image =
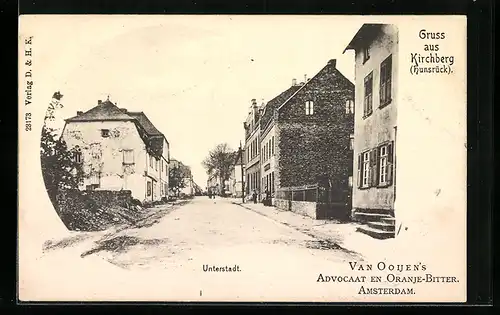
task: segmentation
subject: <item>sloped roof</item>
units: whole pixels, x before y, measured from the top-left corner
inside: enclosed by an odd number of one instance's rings
[[[364,44],[372,40],[374,33],[378,31],[383,25],[383,24],[368,23],[364,23],[360,28],[346,47],[343,52],[344,53],[348,50],[352,49],[356,49],[356,48],[360,43]]]
[[[152,123],[144,113],[145,112],[127,112],[128,115],[138,120],[145,130],[149,135],[158,135],[163,136],[163,135]]]
[[[167,141],[165,136],[157,129],[143,112],[129,112],[124,108],[119,108],[108,99],[89,110],[76,116],[66,119],[66,122],[100,121],[133,121],[138,126],[139,134],[152,154],[158,157],[162,156],[163,152],[163,140]]]
[[[278,107],[292,95],[299,89],[300,89],[301,85],[292,85],[286,90],[281,93],[280,94],[269,101],[264,108],[264,112],[262,117],[261,120],[263,123],[261,123],[261,129],[264,130],[266,129],[273,115],[274,110]]]
[[[66,119],[67,122],[86,121],[112,120],[125,120],[123,121],[133,120],[133,118],[123,111],[110,101],[106,100],[89,110],[79,115]]]
[[[336,67],[336,60],[332,59],[319,71],[309,80],[306,82],[301,86],[277,108],[279,110],[289,103],[302,89],[307,89],[313,81],[317,80],[317,78],[321,76],[320,75],[324,74],[324,70],[330,67],[334,69],[339,77],[348,81],[352,84],[352,82],[343,75]]]

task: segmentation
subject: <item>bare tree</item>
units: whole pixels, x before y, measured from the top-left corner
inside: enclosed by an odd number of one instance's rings
[[[209,155],[205,159],[202,164],[205,169],[209,175],[213,176],[217,176],[219,180],[219,187],[224,187],[224,181],[228,180],[231,172],[231,168],[234,162],[234,152],[227,143],[221,143],[209,152]]]

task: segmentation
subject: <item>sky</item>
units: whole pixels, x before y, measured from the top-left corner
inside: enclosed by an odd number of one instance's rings
[[[34,34],[35,61],[38,69],[37,98],[47,103],[55,91],[62,91],[65,118],[76,115],[77,110],[85,111],[97,105],[97,101],[108,98],[120,107],[133,111],[143,111],[169,141],[172,157],[191,167],[195,182],[204,188],[208,177],[201,163],[215,145],[226,142],[236,151],[240,142],[244,143],[244,124],[252,99],[266,102],[279,94],[290,86],[294,77],[301,83],[305,76],[312,77],[332,59],[337,59],[337,67],[349,80],[354,81],[354,58],[351,50],[343,54],[344,49],[362,24],[359,18],[335,16],[214,16],[199,16],[80,16],[38,17],[37,27],[30,31]]]

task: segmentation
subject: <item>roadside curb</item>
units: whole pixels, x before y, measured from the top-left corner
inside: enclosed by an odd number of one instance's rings
[[[337,240],[333,237],[327,234],[315,231],[308,228],[302,228],[293,224],[286,223],[276,219],[258,210],[252,208],[244,204],[231,201],[232,204],[237,205],[243,208],[263,216],[277,223],[291,228],[295,230],[311,237],[320,241],[331,243],[333,243],[339,248],[337,249],[345,252],[359,257],[363,259],[365,258],[363,255],[356,251],[346,248],[339,244]]]

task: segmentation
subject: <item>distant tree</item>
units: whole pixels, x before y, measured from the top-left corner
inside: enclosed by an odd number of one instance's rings
[[[180,191],[184,188],[185,188],[185,179],[186,175],[184,171],[181,167],[177,166],[170,168],[169,173],[169,188],[174,192],[176,196],[179,196]]]
[[[209,175],[217,176],[219,179],[219,187],[224,187],[225,180],[228,180],[231,173],[231,167],[233,166],[235,157],[234,152],[227,143],[221,143],[209,152],[209,154],[202,163],[203,166],[206,170]]]
[[[62,107],[59,100],[63,97],[59,92],[55,92],[52,101],[49,105],[45,118],[45,122],[42,129],[40,151],[42,175],[49,197],[54,205],[57,205],[57,199],[58,192],[64,189],[76,189],[83,176],[83,172],[81,164],[74,159],[76,152],[72,150],[68,150],[66,143],[60,137],[56,131],[48,126],[48,122],[53,121],[54,117],[54,110]]]

